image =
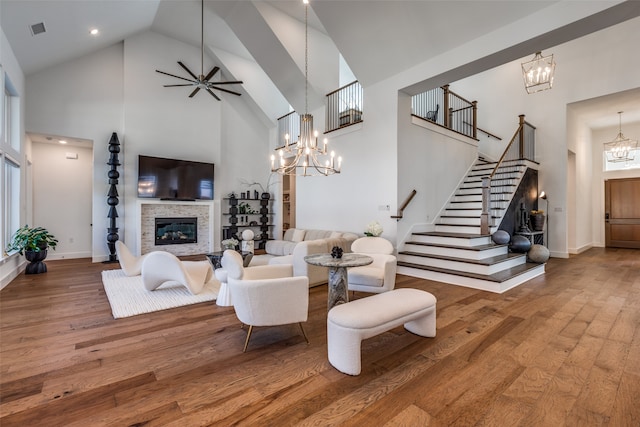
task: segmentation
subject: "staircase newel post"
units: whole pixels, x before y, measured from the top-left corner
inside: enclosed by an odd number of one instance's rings
[[[524,130],[525,116],[526,115],[523,114],[519,115],[519,159],[524,159],[524,154],[525,150],[524,143],[525,143],[524,138]]]
[[[480,231],[482,235],[486,235],[490,234],[489,225],[489,211],[490,197],[491,177],[482,177],[482,209],[481,218]]]
[[[442,86],[443,92],[443,103],[444,109],[443,107],[444,119],[444,125],[446,128],[450,128],[450,124],[451,122],[450,118],[449,97],[449,84]]]
[[[473,101],[472,104],[472,115],[473,113],[472,120],[472,124],[473,128],[472,130],[474,139],[477,139],[477,101]]]

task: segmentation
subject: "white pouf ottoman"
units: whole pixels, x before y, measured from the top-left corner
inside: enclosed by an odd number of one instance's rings
[[[344,373],[351,375],[358,375],[361,370],[361,341],[402,325],[409,331],[415,334],[426,337],[436,337],[436,298],[430,293],[416,289],[400,288],[387,292],[374,295],[333,307],[328,313],[327,324],[328,355],[329,361],[335,368]]]

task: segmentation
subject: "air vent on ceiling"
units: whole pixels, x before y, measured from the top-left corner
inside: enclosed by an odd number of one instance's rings
[[[30,25],[30,29],[33,36],[35,36],[46,32],[45,24],[42,22],[36,24]]]

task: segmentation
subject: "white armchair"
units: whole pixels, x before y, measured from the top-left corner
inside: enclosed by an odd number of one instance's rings
[[[147,253],[142,264],[141,273],[144,286],[148,291],[153,291],[166,282],[177,282],[187,287],[190,293],[195,295],[201,292],[205,285],[213,277],[213,271],[209,261],[182,261],[172,254],[164,251],[155,251]]]
[[[349,268],[348,271],[348,289],[352,291],[357,291],[373,293],[380,293],[392,290],[395,286],[395,282],[397,266],[397,260],[393,253],[394,249],[389,241],[380,237],[362,237],[353,242],[351,248],[353,253],[358,253],[373,257],[373,263],[366,266]]]
[[[228,284],[235,311],[238,318],[242,323],[249,326],[243,350],[246,351],[254,326],[271,326],[298,323],[306,342],[309,342],[302,324],[308,318],[308,303],[309,293],[307,276],[300,276],[292,277],[293,271],[292,265],[267,265],[244,268],[242,256],[233,250],[226,250],[221,261],[222,267],[226,271]]]

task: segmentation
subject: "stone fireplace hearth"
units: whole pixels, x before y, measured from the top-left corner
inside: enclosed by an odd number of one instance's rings
[[[178,256],[185,255],[203,254],[213,251],[214,234],[213,219],[213,202],[153,201],[142,201],[138,200],[138,209],[140,222],[138,247],[141,255],[156,250],[163,250]],[[197,241],[185,243],[181,242],[169,243],[165,242],[161,245],[156,245],[156,219],[195,219]]]

